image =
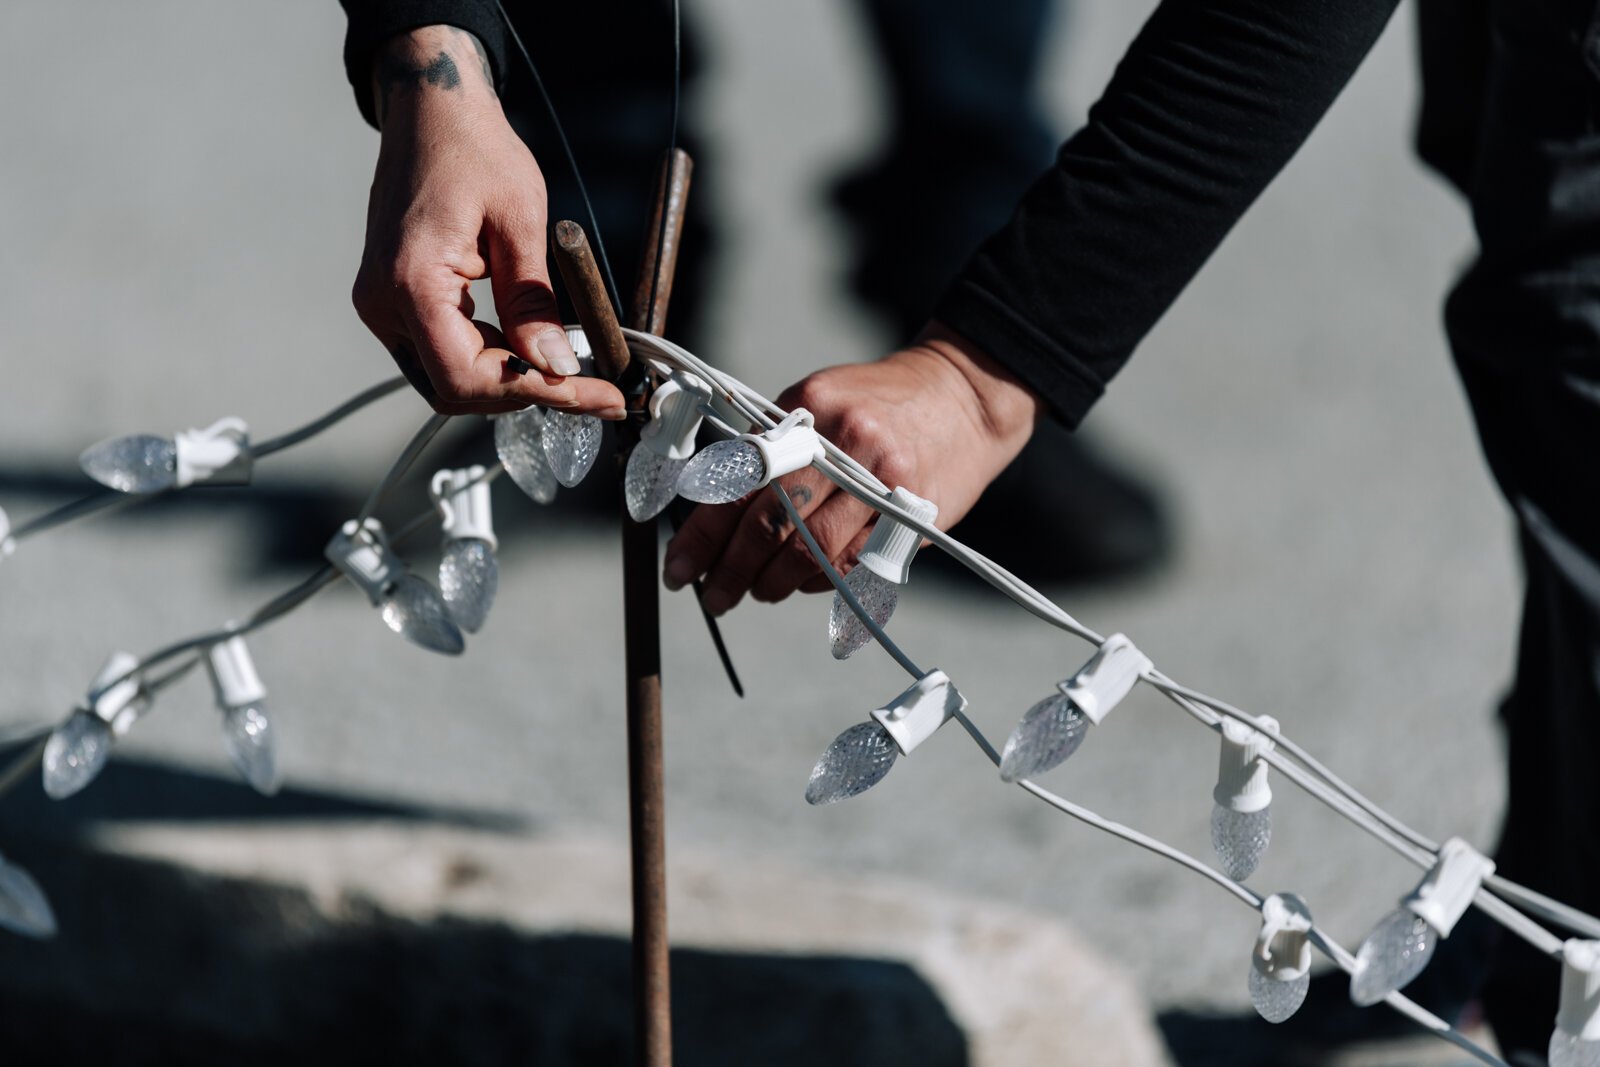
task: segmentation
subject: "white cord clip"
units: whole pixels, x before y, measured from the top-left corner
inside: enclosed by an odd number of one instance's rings
[[[1222,720],[1218,780],[1213,795],[1217,805],[1242,814],[1257,812],[1269,806],[1272,796],[1268,778],[1269,767],[1261,757],[1275,748],[1275,738],[1279,730],[1279,723],[1271,717],[1263,715],[1256,718],[1257,728],[1231,717]]]
[[[871,717],[881,724],[894,740],[903,754],[908,755],[957,713],[965,709],[967,702],[942,670],[936,669],[923,676],[886,706],[871,712]]]
[[[686,372],[674,372],[652,392],[648,402],[650,419],[640,431],[640,441],[658,455],[675,460],[689,460],[695,452],[696,436],[703,420],[701,406],[710,402],[713,392],[702,379]]]
[[[922,532],[887,514],[880,514],[858,559],[860,564],[887,580],[903,586],[908,580],[910,564],[922,541]],[[888,499],[923,523],[931,524],[937,516],[937,506],[902,487],[896,487]]]
[[[114,736],[121,737],[127,733],[142,712],[145,704],[143,697],[142,681],[138,674],[132,672],[139,662],[136,656],[124,651],[115,651],[108,658],[96,676],[85,702],[87,708],[109,725]]]
[[[1293,981],[1308,973],[1312,963],[1312,947],[1308,938],[1314,922],[1308,906],[1298,895],[1285,893],[1268,896],[1261,905],[1262,923],[1252,955],[1252,966],[1261,975],[1280,981]]]
[[[1573,939],[1566,942],[1563,951],[1563,963],[1559,1005],[1556,1023],[1557,1030],[1582,1040],[1600,1042],[1600,941]]]
[[[264,700],[267,692],[255,668],[252,657],[242,636],[237,635],[207,649],[206,664],[211,677],[218,705],[224,709],[241,708]]]
[[[486,468],[481,465],[474,465],[467,468],[438,470],[430,483],[430,493],[443,520],[444,542],[474,538],[487,542],[491,548],[498,548],[498,542],[493,530],[491,494]]]
[[[1452,837],[1442,845],[1436,862],[1413,891],[1401,903],[1424,920],[1442,937],[1447,937],[1473,900],[1484,879],[1494,872],[1495,863],[1459,838]]]
[[[369,518],[359,527],[354,519],[346,522],[325,547],[325,555],[332,564],[366,594],[374,606],[380,606],[386,589],[406,572],[406,565],[389,546],[382,524],[376,518]]]
[[[250,450],[247,424],[239,417],[223,417],[208,428],[182,431],[174,434],[176,486],[182,488],[201,482],[216,485],[244,485],[251,481],[254,460]]]
[[[1093,724],[1098,725],[1132,689],[1141,675],[1152,667],[1152,662],[1125,635],[1118,633],[1108,638],[1094,655],[1072,678],[1058,684],[1058,688]]]
[[[823,457],[824,452],[820,437],[814,429],[814,417],[806,409],[796,408],[776,426],[762,434],[743,434],[738,440],[750,442],[761,455],[764,464],[765,476],[764,485],[776,479],[807,467]]]

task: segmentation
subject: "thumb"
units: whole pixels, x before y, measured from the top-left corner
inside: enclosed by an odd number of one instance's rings
[[[545,231],[536,216],[523,215],[506,225],[491,228],[488,243],[489,270],[495,304],[502,330],[512,351],[535,367],[556,375],[568,376],[580,373],[581,367],[562,327],[558,307],[545,260]]]

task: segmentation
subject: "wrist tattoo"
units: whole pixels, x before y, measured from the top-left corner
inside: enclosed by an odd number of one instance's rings
[[[495,80],[492,66],[487,52],[481,41],[475,34],[457,27],[451,27],[453,33],[469,42],[476,54],[483,73],[485,82],[491,94],[495,94]]]
[[[448,53],[442,51],[423,67],[389,53],[379,55],[375,69],[377,118],[381,127],[387,112],[389,99],[396,92],[421,92],[424,85],[431,85],[446,91],[458,90],[462,84],[459,70]]]

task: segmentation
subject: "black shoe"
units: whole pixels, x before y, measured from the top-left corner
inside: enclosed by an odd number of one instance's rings
[[[1153,570],[1170,556],[1172,535],[1169,523],[1155,491],[1133,475],[1109,463],[1079,437],[1052,422],[1042,424],[1024,451],[989,487],[971,511],[950,531],[952,535],[1033,585],[1083,584],[1131,578]],[[942,553],[929,552],[922,565],[938,573],[971,575],[966,569]]]

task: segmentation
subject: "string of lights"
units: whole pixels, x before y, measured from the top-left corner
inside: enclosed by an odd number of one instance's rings
[[[1492,875],[1493,863],[1458,838],[1438,846],[1383,810],[1289,739],[1274,719],[1256,716],[1169,679],[1123,634],[1102,637],[1011,573],[936,529],[936,507],[904,487],[889,487],[817,432],[808,412],[788,412],[680,347],[647,334],[625,331],[633,352],[649,361],[656,380],[636,473],[629,473],[628,508],[649,518],[677,494],[706,502],[732,501],[770,485],[836,590],[828,631],[833,654],[843,659],[874,639],[914,680],[910,688],[840,735],[813,770],[806,796],[813,803],[836,803],[870,788],[946,722],[956,720],[1007,780],[1055,808],[1205,877],[1263,917],[1249,978],[1252,1001],[1268,1020],[1288,1019],[1303,998],[1311,945],[1351,975],[1353,1000],[1390,1005],[1489,1064],[1502,1062],[1400,994],[1470,905],[1564,964],[1563,1009],[1552,1046],[1587,1056],[1599,1038],[1600,999],[1585,992],[1600,976],[1600,952],[1591,941],[1562,941],[1518,908],[1593,937],[1600,920]],[[424,648],[455,655],[486,618],[497,581],[489,487],[502,472],[533,499],[549,502],[558,485],[575,484],[591,467],[598,434],[537,408],[493,418],[499,464],[436,472],[428,487],[432,506],[389,535],[373,514],[441,428],[446,417],[430,416],[375,487],[362,508],[328,543],[329,563],[240,621],[171,643],[141,657],[114,653],[71,715],[0,774],[0,792],[42,765],[48,795],[71,796],[104,767],[113,743],[150,709],[154,696],[202,664],[213,681],[229,754],[247,781],[267,793],[278,785],[264,690],[243,641],[248,634],[295,611],[343,576],[367,593],[389,627]],[[915,552],[925,540],[953,556],[1033,615],[1096,646],[1092,659],[1026,713],[999,751],[966,715],[966,701],[943,671],[924,671],[885,632]],[[1149,685],[1221,737],[1212,828],[1223,871],[1061,797],[1034,781],[1069,757],[1140,682]],[[1303,901],[1287,893],[1263,897],[1245,885],[1270,840],[1270,767],[1427,872],[1352,956],[1315,926]],[[397,386],[385,382],[302,428],[250,451],[241,420],[226,419],[187,438],[114,439],[85,453],[84,469],[122,492],[147,495],[238,474],[239,462],[294,446]],[[776,478],[812,466],[880,515],[850,577],[836,572]],[[15,865],[0,859],[0,926],[43,937],[55,929],[43,891]],[[412,571],[395,549],[437,521],[445,542],[438,589]],[[692,441],[703,423],[726,438],[695,452]],[[715,399],[753,427],[740,433],[715,411]]]

